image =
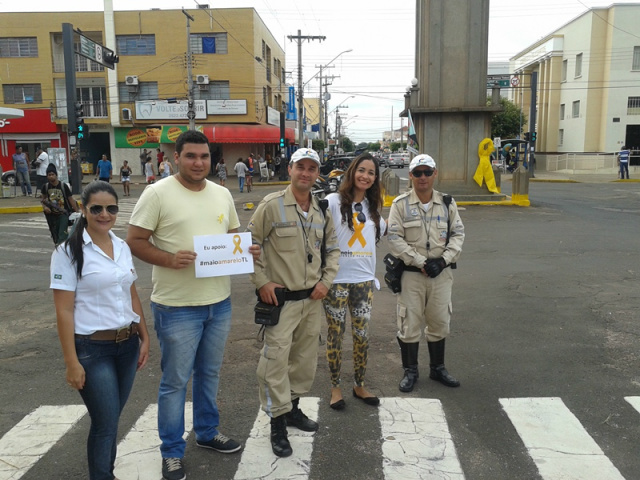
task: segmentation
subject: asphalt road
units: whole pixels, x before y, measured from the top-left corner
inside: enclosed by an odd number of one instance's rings
[[[544,479],[532,451],[503,407],[504,399],[559,398],[625,480],[640,478],[640,415],[624,398],[640,396],[639,352],[640,316],[640,283],[638,279],[640,243],[640,188],[637,183],[566,184],[537,183],[530,186],[531,207],[467,207],[460,212],[466,228],[466,240],[455,276],[452,331],[447,343],[447,369],[463,383],[459,389],[449,389],[428,379],[428,353],[424,343],[420,353],[420,380],[412,394],[401,394],[396,387],[402,375],[395,333],[395,298],[385,286],[375,295],[368,377],[369,389],[382,398],[439,399],[464,476],[451,478],[482,479]],[[0,307],[2,311],[0,345],[0,437],[10,431],[20,419],[42,405],[81,404],[80,397],[66,386],[48,277],[51,242],[44,220],[37,214],[0,216]],[[339,413],[329,409],[329,377],[322,347],[319,352],[317,377],[310,396],[319,397],[320,430],[315,436],[308,477],[312,480],[400,478],[385,476],[385,435],[376,411],[351,397],[350,339],[346,339],[343,381],[347,409]],[[219,394],[223,432],[245,443],[250,434],[259,406],[254,375],[260,346],[252,319],[253,289],[247,275],[233,277],[234,324],[228,341]],[[45,454],[22,479],[86,478],[84,446],[89,421],[84,417]],[[160,374],[157,341],[153,338],[150,366],[140,372],[121,421],[120,434],[123,438],[150,403],[155,403]],[[188,479],[234,479],[241,455],[222,455],[197,449],[192,434],[187,442]],[[265,193],[282,187],[256,187],[252,193],[234,194],[242,225],[246,226],[252,212],[242,208],[244,202],[257,203]],[[137,261],[139,292],[149,319],[150,268]],[[121,200],[122,213],[115,234],[125,236],[126,219],[142,187],[133,187],[134,196]],[[382,257],[389,251],[384,239],[378,251],[378,279],[383,277]]]

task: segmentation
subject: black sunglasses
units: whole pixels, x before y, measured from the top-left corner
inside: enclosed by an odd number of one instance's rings
[[[365,223],[366,221],[366,216],[363,212],[363,208],[361,203],[355,203],[354,208],[357,213],[357,217],[356,217],[359,223]]]
[[[106,207],[107,212],[112,215],[114,215],[118,214],[119,210],[119,209],[118,205],[109,205],[105,206],[101,205],[91,205],[89,208],[90,213],[93,215],[100,215]]]
[[[423,170],[415,170],[411,172],[411,175],[417,178],[420,178],[423,174],[428,177],[432,176],[436,170],[432,169],[425,169]]]

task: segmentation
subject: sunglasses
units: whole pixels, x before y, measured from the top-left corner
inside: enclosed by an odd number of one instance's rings
[[[107,212],[112,215],[114,215],[118,214],[119,210],[119,209],[118,205],[109,205],[105,206],[101,205],[91,205],[89,208],[90,213],[93,215],[100,215],[106,207]]]
[[[417,178],[420,178],[423,174],[428,177],[432,176],[436,170],[432,169],[425,169],[423,170],[415,170],[411,172],[411,175]]]
[[[365,223],[366,221],[366,216],[363,212],[363,207],[361,203],[355,203],[354,208],[357,213],[357,217],[356,217],[359,223]]]

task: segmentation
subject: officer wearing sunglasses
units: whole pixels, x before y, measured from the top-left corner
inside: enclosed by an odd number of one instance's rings
[[[445,340],[449,333],[451,296],[453,273],[450,265],[458,260],[464,240],[464,227],[453,199],[447,207],[443,194],[433,189],[438,173],[435,160],[430,155],[422,154],[412,159],[409,168],[410,185],[411,189],[394,200],[388,220],[389,230],[388,237],[391,253],[406,265],[401,280],[401,290],[397,298],[397,339],[400,346],[404,374],[398,389],[403,392],[412,391],[418,379],[418,348],[424,330],[430,359],[430,378],[450,387],[457,387],[461,383],[449,374],[444,364]]]

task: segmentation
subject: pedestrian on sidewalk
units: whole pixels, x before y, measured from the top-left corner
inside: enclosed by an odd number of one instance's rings
[[[195,272],[194,236],[238,233],[240,224],[230,191],[206,179],[211,167],[209,142],[202,132],[189,130],[181,134],[176,141],[174,158],[177,168],[176,174],[145,188],[132,213],[127,238],[133,254],[141,260],[153,265],[151,303],[155,329],[160,344],[162,374],[158,396],[158,430],[161,441],[162,475],[165,480],[180,480],[186,478],[183,460],[185,453],[185,404],[188,382],[192,378],[193,415],[196,445],[227,454],[241,451],[241,444],[219,432],[220,416],[217,403],[218,387],[225,346],[232,319],[229,276],[197,278]],[[249,252],[259,255],[259,247],[251,246]]]
[[[322,211],[317,198],[310,193],[319,172],[320,163],[317,153],[311,149],[304,148],[296,151],[289,166],[291,185],[285,190],[267,195],[258,206],[248,226],[254,243],[261,246],[262,254],[255,264],[255,273],[250,276],[263,303],[280,307],[278,324],[265,327],[264,339],[257,370],[261,407],[271,419],[271,442],[273,454],[280,457],[290,456],[293,451],[288,439],[287,426],[310,432],[318,431],[318,423],[308,418],[299,407],[300,396],[310,391],[315,376],[317,361],[318,339],[324,314],[321,301],[326,295],[337,272],[340,253],[330,213]]]
[[[618,157],[620,178],[623,179],[625,178],[625,172],[626,174],[626,178],[629,179],[629,166],[630,150],[625,146],[623,146],[621,151],[618,154],[617,159]]]
[[[239,184],[239,189],[240,193],[243,193],[243,190],[246,176],[248,172],[248,168],[241,157],[239,157],[234,168],[237,175]],[[248,191],[250,191],[248,186],[247,184]]]
[[[30,195],[32,194],[30,179],[30,167],[28,157],[26,153],[23,153],[23,150],[21,146],[16,146],[16,152],[12,157],[14,170],[16,174],[16,181],[20,184],[23,196]]]
[[[464,229],[455,201],[432,188],[438,175],[435,161],[430,155],[422,154],[412,158],[409,168],[410,191],[399,196],[393,202],[388,219],[389,229],[388,237],[391,253],[406,265],[401,278],[401,290],[397,298],[397,339],[400,346],[404,375],[399,385],[400,392],[411,392],[418,379],[418,349],[424,331],[426,336],[430,359],[430,378],[450,387],[458,387],[461,383],[449,374],[444,364],[445,340],[450,330],[450,310],[453,279],[452,265],[458,260],[464,240]]]
[[[67,239],[68,233],[69,217],[72,212],[78,212],[78,205],[73,197],[69,186],[58,179],[57,170],[55,163],[50,163],[47,168],[47,177],[48,181],[43,187],[41,191],[41,202],[54,244],[59,245]]]
[[[145,174],[147,184],[151,184],[155,183],[156,178],[154,168],[151,157],[149,155],[145,164],[144,174]]]
[[[97,168],[97,173],[96,180],[103,181],[109,183],[110,179],[112,178],[112,174],[113,168],[111,163],[108,159],[106,154],[103,154],[101,160],[98,161]]]
[[[42,191],[42,187],[47,183],[47,176],[46,171],[49,164],[49,157],[47,153],[43,149],[41,146],[38,146],[37,153],[37,157],[35,161],[37,171],[36,172],[36,195],[38,190]]]
[[[330,212],[333,219],[340,248],[339,270],[327,295],[323,300],[328,327],[326,353],[331,379],[331,389],[330,408],[337,410],[345,409],[345,404],[340,386],[341,380],[342,348],[348,313],[350,314],[353,345],[354,384],[353,397],[362,400],[366,405],[379,406],[380,400],[366,389],[364,381],[367,368],[369,344],[369,325],[371,317],[373,294],[376,283],[376,245],[386,230],[386,223],[380,214],[383,205],[378,163],[370,153],[363,153],[352,162],[345,173],[339,191],[327,196]]]
[[[221,158],[217,165],[216,166],[217,176],[219,177],[220,183],[221,186],[225,186],[225,184],[227,177],[227,170],[224,158]]]
[[[130,196],[130,180],[132,172],[127,160],[124,160],[123,165],[120,170],[121,181],[123,185],[124,192],[124,196]]]
[[[136,373],[147,363],[150,343],[142,307],[134,282],[137,278],[130,249],[124,241],[116,237],[111,230],[118,214],[117,195],[113,187],[105,182],[96,181],[87,185],[82,194],[82,216],[70,238],[52,253],[50,281],[56,311],[58,332],[66,368],[66,381],[71,388],[78,390],[91,418],[91,425],[87,442],[89,478],[93,480],[113,480],[116,455],[118,422],[133,385]]]

